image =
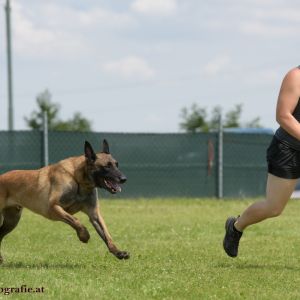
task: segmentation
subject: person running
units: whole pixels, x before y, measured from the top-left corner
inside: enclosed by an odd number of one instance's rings
[[[231,257],[236,257],[238,253],[239,242],[244,230],[251,225],[262,221],[266,219],[279,216],[283,211],[295,188],[298,178],[300,178],[300,66],[289,71],[285,76],[282,82],[278,98],[276,110],[276,120],[280,126],[276,131],[270,144],[267,150],[267,155],[268,171],[265,200],[257,202],[251,205],[238,217],[230,217],[226,220],[225,227],[225,236],[223,242],[223,247],[226,253]]]

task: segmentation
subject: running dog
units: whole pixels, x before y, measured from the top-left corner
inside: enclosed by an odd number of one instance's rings
[[[76,157],[71,157],[52,165],[47,166],[37,170],[20,170],[10,171],[0,176],[0,246],[3,237],[12,231],[17,225],[20,219],[23,207],[54,221],[61,221],[69,225],[76,230],[77,236],[81,242],[87,243],[90,237],[88,230],[72,215],[80,211],[88,215],[90,221],[97,232],[107,246],[110,252],[119,259],[129,259],[129,253],[125,251],[120,251],[113,242],[100,212],[97,196],[97,188],[103,188],[114,194],[121,191],[121,186],[127,179],[118,168],[118,162],[110,155],[108,142],[104,139],[103,144],[102,152],[96,154],[93,149],[90,143],[86,141],[84,147],[84,155]],[[4,261],[0,253],[0,262]]]

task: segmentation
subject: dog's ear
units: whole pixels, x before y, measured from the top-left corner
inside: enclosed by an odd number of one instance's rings
[[[109,147],[109,145],[106,139],[104,139],[103,142],[102,152],[108,154],[110,154]]]
[[[94,162],[96,159],[96,155],[91,145],[88,141],[85,141],[84,150],[86,159],[90,162]]]

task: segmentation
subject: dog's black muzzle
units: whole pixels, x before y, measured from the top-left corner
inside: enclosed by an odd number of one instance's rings
[[[127,180],[126,176],[119,171],[118,169],[115,169],[110,171],[104,170],[99,170],[94,172],[93,174],[93,178],[95,183],[97,187],[103,188],[107,190],[111,193],[114,194],[121,191],[122,190],[120,184],[124,184]]]

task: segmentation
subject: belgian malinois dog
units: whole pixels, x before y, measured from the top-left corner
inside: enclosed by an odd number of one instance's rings
[[[111,253],[120,259],[129,259],[129,253],[125,251],[120,251],[113,242],[102,217],[100,213],[96,188],[103,188],[114,194],[121,191],[121,186],[127,179],[118,168],[118,162],[110,155],[108,142],[104,139],[102,152],[96,154],[89,142],[86,141],[84,147],[84,155],[63,160],[55,164],[47,166],[37,170],[20,170],[10,171],[0,176],[0,246],[3,237],[12,231],[17,225],[20,219],[23,207],[54,221],[61,221],[69,225],[75,229],[78,237],[81,242],[87,243],[90,237],[88,230],[72,215],[80,211],[88,215],[90,221],[99,235],[105,243]],[[0,262],[4,261],[0,253]]]

